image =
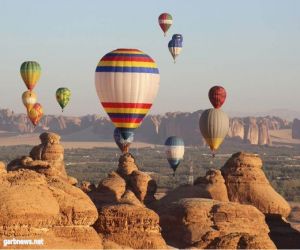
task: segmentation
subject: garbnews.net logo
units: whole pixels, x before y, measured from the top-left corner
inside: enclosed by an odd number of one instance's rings
[[[29,239],[18,239],[12,238],[14,239],[4,239],[3,241],[3,245],[4,247],[12,245],[43,245],[44,243],[44,239],[33,239],[35,240]]]

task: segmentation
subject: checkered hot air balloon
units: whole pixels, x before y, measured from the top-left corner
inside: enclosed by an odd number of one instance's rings
[[[159,82],[160,80],[159,71],[156,64],[152,58],[143,52],[137,49],[117,49],[102,57],[97,66],[95,74],[95,83],[97,94],[101,103],[114,125],[119,129],[122,136],[125,140],[129,138],[133,130],[141,125],[143,119],[150,109],[159,89]]]
[[[173,22],[172,16],[170,14],[166,13],[163,13],[159,16],[158,21],[160,26],[164,33],[164,35],[165,37],[167,32],[171,26]]]

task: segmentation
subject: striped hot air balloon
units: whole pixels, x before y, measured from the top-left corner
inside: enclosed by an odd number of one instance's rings
[[[213,109],[208,109],[204,111],[201,115],[199,122],[200,131],[213,153],[213,157],[215,152],[219,147],[228,133],[229,127],[229,119],[226,113],[224,112],[220,109],[216,109],[212,108]]]
[[[226,90],[221,86],[215,86],[210,89],[208,94],[209,98],[209,99],[211,103],[214,107],[215,108],[221,108],[221,107],[225,101],[226,97]]]
[[[126,139],[123,138],[118,128],[115,128],[113,136],[115,141],[115,142],[119,148],[122,152],[123,153],[127,153],[129,150],[129,148],[134,139],[134,134],[135,133],[131,132],[131,135]]]
[[[173,169],[175,175],[175,172],[180,163],[183,158],[184,154],[184,143],[182,139],[178,137],[174,136],[171,136],[167,138],[165,142],[165,150],[167,158],[168,161],[171,168]]]
[[[165,37],[167,32],[171,26],[173,22],[172,16],[170,14],[166,13],[163,13],[159,16],[158,21],[160,26],[164,33],[164,35]]]
[[[183,38],[181,34],[174,34],[168,44],[168,47],[171,54],[174,60],[174,64],[176,62],[176,58],[180,53],[182,49],[183,43]]]
[[[20,69],[21,76],[28,90],[32,91],[39,79],[41,74],[41,68],[39,64],[37,62],[33,61],[25,61],[27,62],[23,62]]]
[[[143,52],[137,49],[117,49],[105,55],[99,62],[96,69],[95,78],[95,83],[97,94],[102,105],[113,123],[120,131],[124,140],[128,139],[134,129],[139,127],[143,119],[150,109],[159,89],[159,82],[160,80],[159,71],[153,59]]]

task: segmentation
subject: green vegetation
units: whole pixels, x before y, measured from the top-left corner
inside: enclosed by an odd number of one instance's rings
[[[191,164],[193,165],[193,173],[194,179],[205,174],[209,168],[221,168],[232,153],[240,151],[245,151],[259,154],[262,157],[264,166],[263,169],[272,186],[289,201],[300,201],[300,145],[288,147],[280,147],[254,146],[243,144],[226,144],[226,142],[213,160],[210,153],[207,148],[201,147],[186,147],[185,157],[178,169],[174,178],[172,174],[173,173],[166,160],[163,146],[150,147],[137,149],[133,146],[131,152],[136,159],[137,164],[142,171],[150,172],[151,176],[156,180],[159,188],[172,188],[179,185],[188,183],[190,174]],[[65,149],[65,158],[66,168],[69,175],[76,177],[79,181],[86,180],[96,184],[111,171],[117,168],[120,151],[116,148],[95,148],[91,149]],[[23,155],[28,155],[33,146],[12,146],[8,147],[0,147],[0,159],[7,163],[12,160]]]

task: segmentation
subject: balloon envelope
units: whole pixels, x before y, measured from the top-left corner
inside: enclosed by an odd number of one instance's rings
[[[118,127],[125,141],[130,136],[130,132],[139,126],[150,109],[159,89],[159,79],[160,81],[159,71],[153,59],[143,52],[137,49],[117,49],[107,54],[100,60],[96,69],[95,78],[95,83],[97,94],[102,105],[116,128]]]
[[[166,36],[167,31],[168,31],[171,26],[173,22],[172,16],[168,13],[163,13],[159,16],[158,21],[160,26],[163,31],[165,36]]]
[[[37,62],[33,61],[25,61],[27,62],[23,62],[20,69],[21,76],[28,90],[32,91],[40,77],[41,73],[41,68],[39,64]]]
[[[175,62],[176,58],[180,53],[182,49],[183,38],[182,35],[178,34],[174,34],[171,40],[169,41],[168,46],[170,52]]]
[[[37,103],[35,103],[32,108],[28,111],[28,116],[34,126],[36,126],[39,122],[43,115],[43,110],[41,104]]]
[[[115,142],[119,148],[122,152],[123,153],[128,152],[130,146],[134,139],[134,134],[131,130],[131,132],[127,139],[124,139],[118,128],[115,128],[113,136],[115,141]]]
[[[61,106],[62,110],[63,110],[70,100],[71,96],[71,92],[68,88],[62,87],[63,88],[58,88],[56,92],[56,99],[60,106]]]
[[[221,108],[221,107],[225,101],[226,97],[226,90],[221,86],[215,86],[210,89],[208,94],[209,98],[209,99],[211,103],[214,107],[215,108]]]
[[[165,142],[165,152],[167,157],[168,163],[169,161],[170,166],[173,170],[175,172],[178,166],[183,158],[184,152],[184,143],[182,139],[178,137],[174,136],[171,136],[167,138]]]
[[[22,96],[22,100],[24,105],[28,111],[30,110],[37,101],[37,95],[32,91],[27,91],[23,92]]]
[[[213,109],[208,109],[204,111],[201,115],[199,122],[199,125],[201,133],[212,151],[213,151],[217,150],[222,143],[228,132],[229,128],[229,119],[226,113],[224,112],[220,109],[215,109],[211,108]]]

